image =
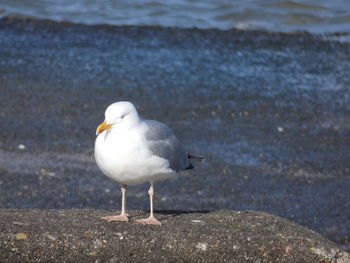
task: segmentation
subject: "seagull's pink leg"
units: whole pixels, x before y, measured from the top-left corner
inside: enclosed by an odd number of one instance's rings
[[[156,219],[155,218],[153,212],[153,197],[154,193],[153,182],[151,182],[151,185],[148,192],[150,199],[150,216],[148,218],[135,220],[135,222],[144,224],[155,225],[161,225],[161,222]]]
[[[105,216],[100,218],[103,220],[112,221],[123,222],[127,222],[129,221],[126,213],[126,196],[127,186],[123,184],[121,184],[122,202],[122,210],[120,215],[110,216]]]

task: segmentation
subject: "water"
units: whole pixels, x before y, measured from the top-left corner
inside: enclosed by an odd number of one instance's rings
[[[247,30],[260,30],[284,32],[305,31],[317,34],[350,33],[350,2],[346,0],[315,0],[293,1],[271,0],[249,1],[233,1],[223,0],[219,1],[205,0],[179,0],[163,1],[147,0],[143,1],[83,0],[39,0],[35,1],[19,0],[0,0],[0,16],[40,18],[86,24],[139,25],[151,25],[172,26],[188,28],[195,27],[206,29],[215,28],[225,30],[233,28]]]

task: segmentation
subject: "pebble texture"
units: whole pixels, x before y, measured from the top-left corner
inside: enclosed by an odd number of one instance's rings
[[[98,218],[112,211],[96,210],[52,210],[0,209],[0,246],[1,262],[262,262],[305,262],[309,263],[323,262],[346,263],[350,262],[350,256],[319,234],[285,219],[261,212],[247,211],[203,211],[199,212],[165,211],[156,214],[163,224],[162,226],[149,226],[137,224],[133,222],[126,223],[106,222]],[[143,211],[130,211],[131,218],[142,218],[148,214]]]

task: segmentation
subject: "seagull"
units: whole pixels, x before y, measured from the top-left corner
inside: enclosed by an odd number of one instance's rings
[[[126,198],[127,186],[150,182],[150,187],[148,192],[150,201],[150,214],[148,218],[135,220],[138,223],[154,225],[162,225],[154,216],[153,209],[154,182],[174,177],[176,173],[182,170],[192,169],[193,167],[189,160],[191,158],[202,158],[192,156],[187,153],[182,145],[170,128],[163,123],[153,120],[147,120],[140,117],[135,107],[131,102],[125,101],[119,101],[108,106],[105,112],[105,119],[97,128],[94,154],[96,162],[103,174],[112,179],[120,183],[122,197],[121,204],[122,206],[120,215],[116,215],[101,217],[104,220],[111,221],[128,222],[129,220],[126,210]]]

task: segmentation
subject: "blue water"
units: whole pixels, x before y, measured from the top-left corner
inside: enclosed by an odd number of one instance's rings
[[[202,28],[216,28],[224,30],[233,28],[247,30],[260,30],[284,32],[305,31],[317,34],[342,33],[350,33],[350,0],[314,0],[292,1],[270,0],[251,1],[205,0],[178,0],[164,1],[148,0],[144,1],[82,0],[38,0],[34,1],[22,0],[0,0],[0,17],[10,16],[17,17],[43,18],[58,21],[67,21],[76,23],[91,24],[136,25],[150,25],[173,26],[187,28],[195,27]]]

